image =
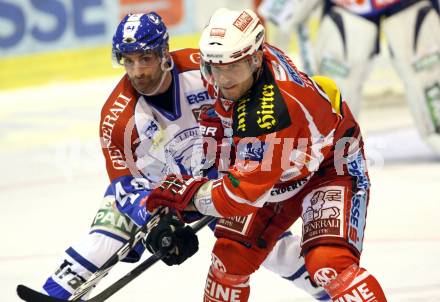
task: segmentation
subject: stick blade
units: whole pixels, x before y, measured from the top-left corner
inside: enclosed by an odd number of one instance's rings
[[[19,284],[17,287],[17,293],[20,298],[24,301],[31,302],[58,302],[67,301],[45,295],[28,287],[24,285]]]

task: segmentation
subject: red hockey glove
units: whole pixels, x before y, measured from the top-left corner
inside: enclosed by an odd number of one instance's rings
[[[180,212],[185,210],[188,205],[197,191],[208,179],[204,178],[196,179],[189,176],[178,176],[170,173],[158,188],[154,189],[148,197],[147,204],[147,209],[151,212],[159,206],[163,206],[175,209]]]
[[[223,126],[221,120],[215,111],[214,107],[209,107],[201,111],[200,116],[200,123],[199,121],[201,132],[204,137],[211,137],[215,139],[220,144],[224,136],[224,131]]]
[[[222,170],[226,170],[229,165],[225,167],[219,167],[219,163],[222,162],[223,163],[227,159],[230,165],[232,164],[234,159],[234,149],[232,145],[230,154],[224,154],[225,159],[220,162],[222,147],[223,142],[229,143],[229,140],[223,140],[226,138],[225,133],[221,120],[215,111],[214,107],[208,107],[207,109],[203,110],[200,115],[200,129],[204,139],[204,143],[203,144],[205,157],[207,158],[208,163],[214,164],[216,168]],[[214,138],[216,142],[215,154],[208,154],[208,143],[206,138]]]

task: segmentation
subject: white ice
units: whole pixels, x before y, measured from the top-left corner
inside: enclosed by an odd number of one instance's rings
[[[0,302],[20,301],[15,292],[16,286],[21,283],[38,289],[52,272],[63,250],[87,232],[108,182],[98,140],[98,124],[101,106],[118,79],[111,78],[69,84],[61,83],[0,93],[0,156],[1,160],[0,193],[1,248],[0,253]],[[368,109],[362,112],[361,121],[366,138],[372,184],[362,264],[380,280],[390,301],[440,301],[440,162],[418,137],[406,106],[394,108]],[[179,267],[168,267],[159,262],[112,297],[108,301],[201,301],[213,240],[211,232],[204,229],[200,234],[201,249],[198,254]],[[264,302],[313,301],[288,282],[261,268],[252,278],[251,302]],[[121,263],[99,287],[98,291],[135,266]],[[296,224],[293,229],[298,233],[300,227]]]

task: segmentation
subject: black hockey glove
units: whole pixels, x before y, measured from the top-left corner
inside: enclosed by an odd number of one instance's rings
[[[173,213],[169,213],[160,218],[156,226],[154,226],[148,234],[144,242],[148,250],[152,253],[162,250],[166,253],[166,256],[161,259],[168,265],[179,265],[198,251],[198,238],[190,226],[185,226],[183,222]]]

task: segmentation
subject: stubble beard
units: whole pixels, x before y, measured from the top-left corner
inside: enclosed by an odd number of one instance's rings
[[[142,94],[148,94],[156,89],[157,87],[160,83],[161,77],[161,73],[158,77],[148,76],[144,76],[130,79],[133,86],[136,90]]]

